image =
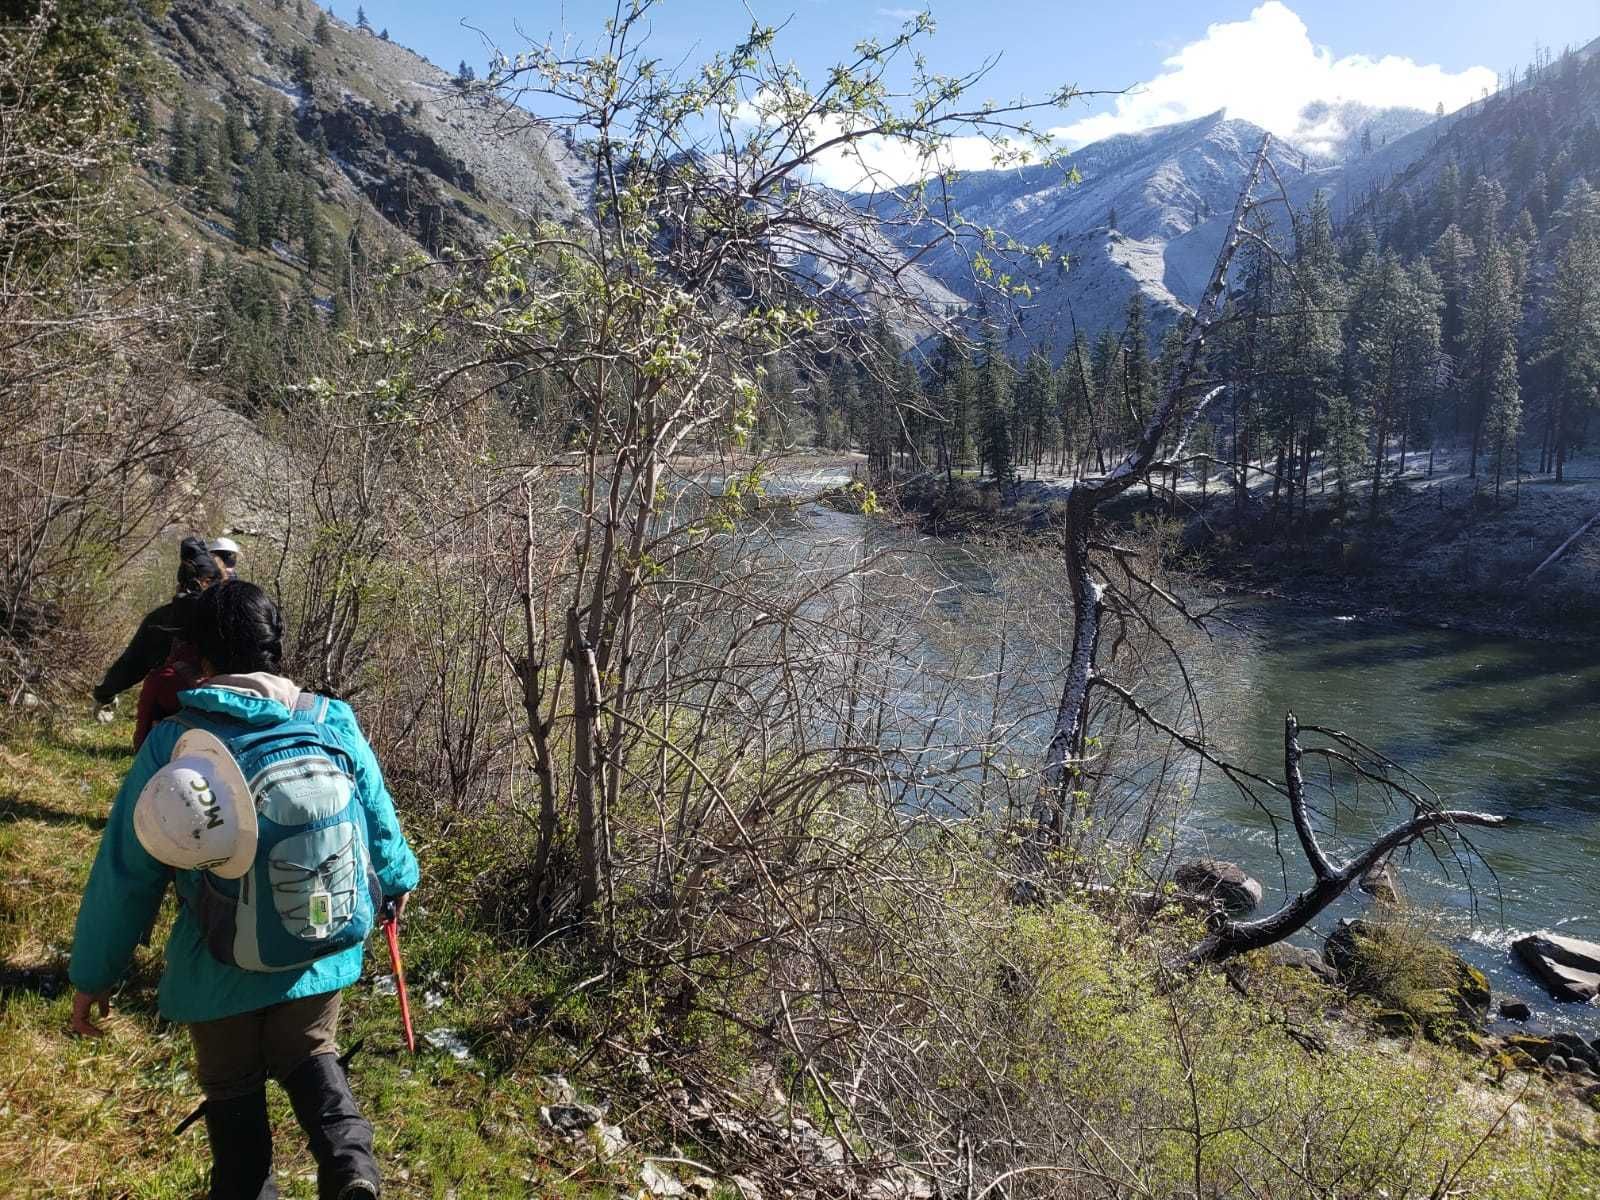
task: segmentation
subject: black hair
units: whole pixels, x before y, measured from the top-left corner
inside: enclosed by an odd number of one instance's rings
[[[283,627],[279,608],[261,588],[247,581],[229,580],[206,589],[196,600],[192,627],[194,643],[202,656],[217,674],[240,674],[256,672],[281,673]]]
[[[208,586],[222,580],[223,572],[202,538],[191,536],[183,539],[180,548],[180,562],[177,572],[177,587],[175,598],[195,596]]]

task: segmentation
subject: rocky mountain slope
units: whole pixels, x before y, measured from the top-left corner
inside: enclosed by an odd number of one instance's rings
[[[1202,118],[1097,142],[1072,155],[1079,182],[1067,182],[1060,169],[1039,167],[973,173],[955,182],[951,203],[969,221],[1000,230],[1026,245],[1048,245],[1069,263],[1026,268],[1020,274],[1033,292],[1012,314],[1008,342],[1014,355],[1039,346],[1058,359],[1078,328],[1089,335],[1122,324],[1130,296],[1136,289],[1149,307],[1154,337],[1194,302],[1207,277],[1242,182],[1265,130],[1219,111]],[[1318,189],[1329,192],[1337,212],[1354,208],[1353,198],[1426,153],[1437,138],[1431,126],[1381,142],[1385,135],[1416,124],[1416,114],[1325,113],[1328,128],[1380,128],[1370,154],[1344,140],[1338,146],[1357,155],[1346,162],[1275,137],[1272,162],[1293,204],[1304,205]],[[967,296],[975,295],[967,262],[958,253],[945,249],[924,258],[929,270],[949,288]]]
[[[1038,346],[1058,358],[1072,339],[1074,326],[1088,334],[1121,324],[1131,292],[1137,287],[1151,308],[1157,332],[1194,300],[1210,269],[1221,232],[1264,131],[1219,111],[1200,119],[1095,143],[1071,156],[1080,182],[1068,182],[1059,168],[1036,167],[974,173],[956,181],[952,205],[966,220],[995,228],[1026,245],[1049,245],[1057,261],[1019,272],[1034,293],[1014,313],[1008,340],[1013,354]],[[972,295],[969,265],[957,251],[946,249],[926,256],[927,267],[952,290]],[[1333,169],[1291,147],[1280,145],[1274,159],[1288,186]]]
[[[177,0],[152,29],[152,42],[173,70],[192,121],[216,128],[237,110],[257,133],[278,115],[302,150],[296,160],[332,233],[367,230],[404,247],[472,246],[533,219],[583,220],[588,208],[588,173],[582,150],[531,117],[510,128],[496,107],[417,54],[378,35],[329,18],[310,0]],[[972,173],[955,182],[948,203],[965,219],[1068,258],[1019,271],[1032,293],[1009,316],[1008,347],[1016,355],[1038,346],[1059,358],[1077,328],[1089,335],[1122,325],[1131,293],[1147,303],[1153,339],[1197,298],[1262,130],[1220,111],[1198,119],[1095,143],[1071,156],[1080,181],[1068,182],[1057,168],[1032,167]],[[1303,115],[1304,145],[1275,138],[1274,165],[1292,203],[1304,206],[1319,189],[1328,193],[1337,222],[1371,221],[1380,232],[1452,162],[1470,177],[1485,169],[1503,179],[1513,215],[1533,182],[1518,175],[1530,143],[1600,114],[1600,96],[1588,95],[1580,76],[1566,95],[1557,79],[1510,89],[1441,120],[1409,110],[1372,110],[1349,104],[1314,106]],[[202,190],[175,186],[164,163],[176,104],[170,94],[150,101],[147,179],[168,198],[167,221],[193,243],[261,256],[282,274],[307,265],[291,238],[241,245],[231,179],[207,201]],[[979,299],[968,248],[947,245],[924,253],[915,230],[896,224],[892,232],[914,264],[897,276],[929,309],[947,313]],[[795,246],[787,256],[812,266],[821,286],[842,284],[870,297],[875,280],[832,280],[816,247]],[[890,311],[891,322],[913,340],[928,328],[917,312]],[[856,196],[844,203],[876,205],[882,200]],[[1595,52],[1593,45],[1573,57],[1580,64]]]
[[[1067,183],[1060,170],[1037,167],[971,173],[954,183],[951,208],[978,225],[992,227],[1027,245],[1046,244],[1070,260],[1020,272],[1033,293],[1012,313],[1008,341],[1014,355],[1039,346],[1058,358],[1078,328],[1089,334],[1122,324],[1130,295],[1137,289],[1150,310],[1153,337],[1197,299],[1263,129],[1219,111],[1203,118],[1092,144],[1071,156],[1081,182]],[[1530,201],[1540,147],[1600,121],[1600,92],[1582,66],[1600,50],[1598,41],[1517,85],[1441,119],[1409,110],[1373,110],[1347,105],[1312,106],[1304,115],[1305,144],[1274,137],[1273,163],[1292,205],[1305,206],[1319,189],[1327,194],[1337,223],[1371,222],[1380,237],[1453,163],[1468,182],[1483,172],[1503,184],[1511,217]],[[977,297],[968,261],[947,248],[919,259],[947,288],[970,299]],[[914,237],[905,240],[912,255],[921,248]],[[1281,205],[1269,213],[1281,221]]]
[[[1334,181],[1335,217],[1343,221],[1368,221],[1380,232],[1389,228],[1407,206],[1422,205],[1445,171],[1454,165],[1467,188],[1481,174],[1499,183],[1505,194],[1504,216],[1514,217],[1526,207],[1540,225],[1549,214],[1548,167],[1552,158],[1587,171],[1600,164],[1600,77],[1593,64],[1600,52],[1600,38],[1547,66],[1536,78],[1525,77],[1515,85],[1374,151],[1372,155],[1347,165]]]
[[[228,251],[244,251],[231,218],[231,186],[211,198],[176,186],[166,164],[175,110],[182,105],[195,129],[221,127],[232,109],[256,135],[275,116],[299,145],[298,168],[313,185],[316,204],[333,231],[343,234],[358,224],[385,239],[432,249],[480,244],[498,232],[539,218],[574,219],[584,210],[585,172],[580,156],[555,133],[531,120],[514,127],[425,58],[367,29],[358,29],[326,15],[320,5],[290,0],[178,0],[150,27],[151,44],[172,69],[177,85],[147,101],[146,126],[156,131],[145,166],[151,186],[181,202],[169,209],[168,220],[190,239]],[[295,253],[290,246],[272,247],[281,264],[292,265]]]

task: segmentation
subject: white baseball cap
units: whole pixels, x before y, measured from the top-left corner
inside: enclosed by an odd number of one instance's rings
[[[221,878],[234,879],[245,875],[254,861],[259,829],[253,800],[243,772],[222,741],[205,730],[188,730],[180,736],[169,762],[155,773],[140,793],[135,805],[134,830],[141,845],[155,860],[182,870],[209,870]]]
[[[212,553],[224,552],[236,554],[240,554],[240,547],[235,541],[227,537],[218,537],[211,540],[207,545],[207,550]]]

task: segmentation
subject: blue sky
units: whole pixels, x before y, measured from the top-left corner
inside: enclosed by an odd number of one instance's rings
[[[1286,136],[1314,144],[1320,134],[1298,119],[1304,103],[1319,98],[1454,109],[1492,86],[1496,73],[1528,62],[1538,45],[1556,49],[1600,37],[1600,0],[1252,0],[1196,6],[1171,0],[1099,0],[1091,4],[1040,0],[884,0],[745,0],[765,23],[788,21],[778,49],[815,79],[862,37],[891,35],[918,6],[931,9],[939,29],[925,47],[933,69],[953,73],[976,66],[989,54],[1002,56],[984,91],[996,99],[1047,94],[1065,82],[1087,89],[1136,89],[1132,95],[1083,102],[1051,122],[1069,146],[1224,108]],[[488,56],[483,34],[511,52],[524,43],[517,25],[538,38],[563,30],[585,37],[597,31],[614,6],[604,0],[447,0],[362,0],[371,24],[449,69],[463,58],[481,69]],[[665,0],[652,15],[651,50],[664,61],[698,60],[731,43],[748,28],[749,19],[740,0]],[[354,20],[355,0],[333,0],[335,15]]]

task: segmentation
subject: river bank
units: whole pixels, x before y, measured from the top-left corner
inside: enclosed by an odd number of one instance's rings
[[[1102,511],[1114,527],[1128,529],[1153,519],[1176,523],[1186,572],[1228,593],[1286,600],[1339,615],[1398,620],[1455,631],[1600,646],[1600,524],[1589,529],[1548,566],[1540,566],[1600,509],[1600,478],[1570,474],[1562,484],[1537,476],[1503,488],[1499,498],[1440,456],[1432,475],[1413,470],[1388,483],[1379,516],[1372,520],[1368,500],[1353,489],[1342,507],[1334,493],[1313,493],[1294,513],[1273,504],[1270,485],[1255,486],[1244,498],[1186,479],[1175,494],[1136,487]],[[924,535],[970,543],[1049,542],[1057,535],[1069,479],[1024,480],[1008,484],[924,475],[878,487],[883,506]]]

